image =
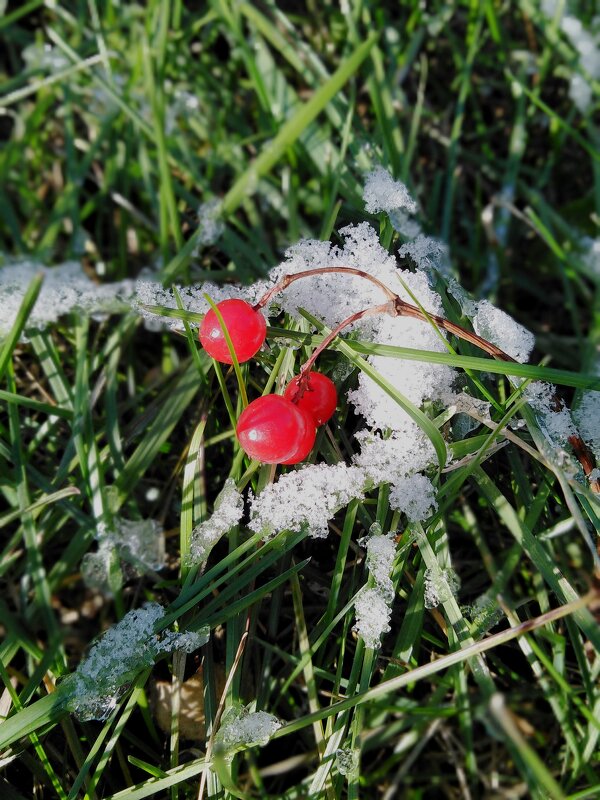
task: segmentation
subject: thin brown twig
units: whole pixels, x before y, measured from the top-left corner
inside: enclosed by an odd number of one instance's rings
[[[266,305],[274,295],[281,291],[297,280],[318,275],[335,273],[356,275],[377,285],[384,293],[388,299],[386,303],[356,312],[344,320],[325,337],[301,369],[297,392],[293,401],[297,403],[308,386],[308,375],[317,358],[332,342],[344,328],[365,317],[385,313],[395,316],[403,316],[434,324],[442,330],[474,345],[495,358],[508,362],[517,363],[515,359],[500,348],[474,333],[440,316],[426,312],[416,306],[406,302],[379,280],[365,271],[350,267],[323,267],[285,276],[260,298],[253,308],[259,309]],[[578,434],[573,434],[567,438],[575,455],[581,465],[592,492],[600,494],[600,479],[589,480],[589,476],[595,468],[595,461],[592,453]],[[564,400],[555,392],[554,402],[557,411],[564,408]]]

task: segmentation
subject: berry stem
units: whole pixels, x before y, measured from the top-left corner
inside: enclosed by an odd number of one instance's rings
[[[284,290],[295,281],[303,278],[323,274],[335,273],[356,275],[370,281],[376,285],[383,291],[389,300],[393,300],[397,297],[388,287],[376,278],[365,271],[350,267],[325,267],[321,268],[317,268],[285,276],[261,297],[253,307],[256,311],[266,305],[274,295]]]
[[[441,329],[476,346],[491,356],[500,360],[516,363],[515,359],[495,345],[474,333],[438,315],[430,314],[403,300],[387,286],[372,275],[362,270],[351,267],[323,267],[285,276],[263,295],[255,305],[253,309],[258,310],[266,305],[274,295],[284,290],[296,280],[317,275],[334,273],[355,275],[370,281],[383,291],[388,301],[378,306],[374,306],[351,315],[332,330],[321,342],[301,369],[298,384],[298,393],[295,402],[303,395],[308,383],[308,375],[318,356],[326,349],[342,330],[362,318],[384,313],[394,316],[403,316],[435,324]],[[591,452],[580,436],[576,434],[568,438],[576,457],[580,463],[587,478],[595,467],[595,460]],[[593,493],[600,494],[600,480],[592,480],[588,483]],[[556,393],[555,398],[557,409],[564,406],[562,399]]]

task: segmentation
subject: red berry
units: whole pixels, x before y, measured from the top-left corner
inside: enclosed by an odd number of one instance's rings
[[[222,316],[234,348],[239,363],[247,361],[257,353],[266,338],[266,322],[264,316],[245,301],[238,299],[229,299],[216,304]],[[224,334],[216,314],[211,307],[205,316],[200,327],[199,338],[202,345],[208,354],[217,361],[228,364],[232,364],[232,358]]]
[[[305,430],[296,450],[292,456],[284,461],[280,462],[285,465],[297,464],[302,461],[308,456],[314,445],[316,436],[316,432],[315,421],[311,414],[298,406],[295,407],[305,419]]]
[[[301,375],[292,379],[285,390],[284,395],[299,407],[310,413],[314,419],[317,426],[321,426],[331,418],[337,406],[337,393],[335,385],[329,378],[321,373],[310,371],[306,387],[302,393],[300,387]]]
[[[241,446],[251,458],[266,463],[296,463],[307,455],[311,448],[315,438],[315,426],[309,416],[284,397],[277,395],[266,395],[250,403],[240,416],[236,429],[237,436]]]

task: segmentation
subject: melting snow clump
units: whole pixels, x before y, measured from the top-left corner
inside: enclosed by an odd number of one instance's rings
[[[221,724],[215,738],[215,749],[231,756],[237,751],[254,746],[264,746],[281,726],[281,722],[274,716],[264,711],[253,712],[247,707],[237,704],[227,709],[223,716]]]
[[[577,434],[569,410],[565,407],[556,407],[555,389],[552,385],[542,382],[536,381],[529,384],[524,392],[531,406],[535,410],[538,423],[542,432],[553,445],[561,447],[565,445],[570,436]]]
[[[360,753],[358,749],[349,749],[337,749],[335,753],[335,761],[337,769],[340,774],[345,776],[352,775],[358,769],[360,758]]]
[[[211,245],[217,242],[225,230],[225,225],[221,217],[221,203],[217,200],[211,200],[201,205],[198,210],[199,231],[198,234],[198,245],[193,254],[195,257],[201,247]]]
[[[587,111],[592,101],[593,95],[593,88],[587,77],[596,81],[600,79],[600,19],[596,16],[592,21],[592,27],[589,31],[577,17],[570,15],[562,15],[561,9],[560,27],[579,57],[579,67],[583,73],[573,73],[570,80],[569,94],[577,108],[583,113]],[[558,0],[542,0],[542,11],[550,18],[554,18],[559,8]]]
[[[455,571],[451,567],[443,569],[437,567],[433,568],[428,568],[425,572],[424,595],[424,606],[429,609],[434,608],[450,599],[451,597],[456,595],[460,586],[460,581]]]
[[[81,563],[81,572],[87,586],[109,593],[114,589],[111,585],[110,568],[113,557],[126,561],[135,567],[140,574],[161,569],[164,564],[164,532],[160,523],[154,520],[141,520],[133,521],[121,518],[114,520],[110,529],[104,526],[99,527],[97,537],[99,541],[98,551],[85,554]]]
[[[121,621],[108,630],[91,648],[87,656],[80,664],[75,672],[66,678],[62,685],[68,693],[68,705],[82,721],[106,719],[116,706],[126,687],[144,668],[151,667],[159,654],[181,648],[191,652],[208,641],[208,628],[197,633],[191,632],[179,633],[167,632],[160,636],[154,632],[156,624],[164,617],[165,609],[157,603],[148,603],[143,608],[128,612]]]
[[[87,276],[78,262],[69,262],[53,267],[46,267],[38,263],[29,261],[14,261],[0,268],[0,336],[7,334],[14,324],[24,296],[27,289],[36,275],[42,273],[44,277],[41,290],[27,323],[27,328],[42,328],[57,321],[59,317],[73,311],[79,311],[86,314],[100,314],[125,311],[129,309],[131,297],[133,293],[133,283],[127,280],[108,284],[97,284]]]
[[[600,460],[600,391],[588,391],[583,393],[582,398],[577,408],[573,413],[574,418],[582,437],[593,451],[597,461]]]
[[[225,483],[215,503],[214,510],[211,517],[194,528],[191,535],[190,558],[192,562],[202,562],[207,560],[210,552],[219,539],[239,523],[242,518],[244,508],[243,497],[238,491],[234,481],[229,478]]]

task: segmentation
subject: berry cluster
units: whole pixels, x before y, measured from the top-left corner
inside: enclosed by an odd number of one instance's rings
[[[265,463],[296,464],[305,459],[314,445],[316,429],[331,417],[337,404],[337,394],[334,384],[324,375],[310,370],[320,352],[328,346],[344,328],[365,317],[384,313],[394,317],[403,316],[427,322],[480,348],[495,358],[506,361],[516,360],[494,344],[459,325],[434,314],[427,314],[421,309],[404,301],[373,275],[353,267],[321,267],[285,276],[276,284],[253,306],[240,299],[224,300],[207,313],[200,328],[200,341],[208,354],[221,363],[233,364],[235,355],[238,362],[245,362],[256,354],[266,339],[266,322],[260,311],[276,293],[284,290],[296,280],[327,273],[344,273],[358,276],[375,284],[386,295],[386,302],[355,313],[343,321],[326,336],[303,367],[299,375],[290,382],[283,395],[264,396],[249,404],[240,417],[236,430],[241,446],[250,457]],[[591,477],[596,473],[594,457],[578,433],[568,438],[586,476],[590,476],[592,490],[600,494],[600,481]],[[560,407],[562,400],[556,396],[556,402]]]
[[[287,387],[283,395],[265,395],[250,403],[240,416],[236,429],[238,439],[243,449],[251,458],[265,463],[291,465],[304,461],[314,445],[317,427],[326,423],[334,413],[337,403],[337,394],[334,383],[323,374],[304,369]],[[260,311],[243,300],[232,299],[223,301],[216,306],[221,317],[212,308],[206,315],[200,328],[199,336],[201,344],[210,356],[221,363],[233,364],[230,343],[238,362],[246,362],[257,353],[266,339],[266,322]],[[226,339],[223,324],[227,330],[230,342]]]

